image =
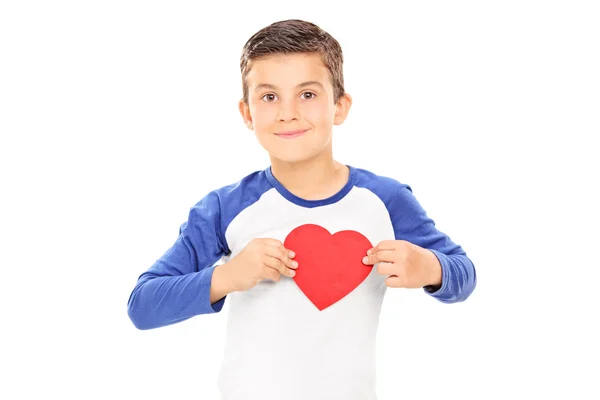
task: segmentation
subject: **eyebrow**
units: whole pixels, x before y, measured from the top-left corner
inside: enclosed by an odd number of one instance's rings
[[[257,85],[254,91],[258,91],[262,89],[268,89],[275,90],[279,88],[275,85],[270,84],[266,83],[262,83]],[[323,85],[320,82],[316,81],[306,81],[308,82],[304,82],[297,85],[297,88],[300,88],[313,85],[316,85],[324,89]]]

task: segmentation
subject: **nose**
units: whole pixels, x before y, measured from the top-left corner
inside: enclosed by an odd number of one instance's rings
[[[299,119],[298,113],[297,106],[296,102],[292,100],[282,101],[281,100],[280,105],[278,112],[278,121],[283,122],[293,121]]]

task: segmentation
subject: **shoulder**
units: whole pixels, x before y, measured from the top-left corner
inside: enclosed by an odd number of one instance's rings
[[[243,177],[237,181],[226,185],[212,191],[211,195],[230,201],[234,201],[242,197],[254,200],[258,199],[263,194],[271,188],[271,186],[266,175],[265,170],[257,170]]]
[[[355,180],[354,186],[364,188],[372,192],[386,202],[387,198],[405,195],[412,194],[412,188],[406,183],[402,182],[395,178],[385,175],[378,174],[369,170],[354,167]]]
[[[225,249],[228,249],[224,234],[228,226],[235,217],[245,209],[260,199],[261,196],[271,188],[264,170],[260,171],[255,171],[243,177],[237,181],[212,190],[206,194],[190,208],[188,220],[186,224],[198,231],[205,232],[215,232]]]
[[[415,232],[426,224],[432,222],[418,200],[413,193],[412,189],[409,185],[389,176],[381,175],[362,169],[356,169],[356,186],[364,188],[370,191],[378,197],[384,204],[389,214],[395,229],[401,231]]]
[[[386,175],[382,175],[363,169],[355,168],[355,186],[368,190],[378,197],[384,204],[391,215],[395,217],[402,215],[421,215],[425,212],[416,198],[410,185],[395,178]]]
[[[205,196],[192,206],[191,212],[198,214],[209,215],[220,220],[224,229],[232,219],[243,210],[259,200],[261,196],[271,188],[271,186],[266,176],[265,169],[252,172],[236,181],[210,191]]]

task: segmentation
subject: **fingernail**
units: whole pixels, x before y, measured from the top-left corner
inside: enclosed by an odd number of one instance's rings
[[[367,252],[367,255],[371,255],[372,251],[370,248]]]
[[[368,257],[365,256],[362,260],[362,262],[366,264],[368,261]]]
[[[292,277],[296,275],[296,271],[292,270],[290,270],[290,274]]]
[[[289,252],[289,257],[293,257],[291,258],[295,257],[295,253],[292,251]]]
[[[294,260],[292,262],[292,266],[297,267],[298,267],[298,262]]]

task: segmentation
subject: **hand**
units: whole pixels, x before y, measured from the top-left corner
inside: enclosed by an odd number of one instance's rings
[[[260,282],[267,279],[278,282],[283,274],[288,277],[294,277],[298,263],[292,259],[295,255],[293,252],[285,248],[279,240],[267,238],[252,239],[245,248],[236,256],[227,263],[222,265],[227,268],[227,275],[232,286],[232,291],[245,291],[255,286]]]
[[[377,269],[378,273],[390,276],[385,280],[387,287],[400,288],[421,288],[425,286],[440,286],[442,281],[442,271],[439,261],[434,253],[426,249],[403,240],[392,240],[388,241],[383,241],[367,251],[367,255],[363,259],[363,264],[370,265],[378,264]]]

